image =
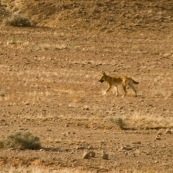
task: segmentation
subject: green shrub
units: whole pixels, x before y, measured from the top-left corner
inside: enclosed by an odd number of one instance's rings
[[[37,136],[33,136],[30,132],[20,133],[22,132],[15,132],[15,133],[8,136],[7,135],[7,139],[3,142],[2,146],[5,148],[9,148],[22,149],[31,149],[33,150],[42,148],[41,147],[41,146],[39,138]]]
[[[29,19],[26,18],[21,16],[22,15],[17,14],[19,15],[14,14],[12,15],[11,16],[4,19],[3,22],[5,25],[12,26],[19,26],[26,27],[31,26],[31,24],[29,20]]]

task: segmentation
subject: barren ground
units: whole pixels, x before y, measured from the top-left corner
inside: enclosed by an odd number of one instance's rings
[[[91,1],[75,1],[68,0],[58,2],[54,0],[46,1],[10,1],[6,3],[1,0],[1,22],[6,14],[20,10],[23,15],[29,17],[34,26],[29,28],[19,27],[0,26],[0,139],[3,140],[7,136],[17,131],[28,131],[39,137],[43,148],[39,151],[4,149],[0,149],[0,162],[1,172],[19,170],[23,172],[31,167],[35,173],[37,168],[49,172],[116,172],[173,172],[173,68],[173,4],[170,0],[154,1],[135,1],[103,0],[95,2]],[[102,95],[108,85],[98,83],[103,71],[112,74],[124,74],[140,82],[136,87],[139,95],[136,99],[129,88],[126,97],[122,99],[123,91],[120,86],[120,96],[116,98],[114,90]],[[87,151],[94,151],[96,156],[85,160],[82,155]],[[115,122],[118,118],[122,118],[126,125],[124,129],[120,129]],[[108,153],[108,160],[102,159],[103,152]]]

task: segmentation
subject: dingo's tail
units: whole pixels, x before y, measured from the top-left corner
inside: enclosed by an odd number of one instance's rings
[[[140,83],[132,79],[132,80],[134,84],[138,84]]]

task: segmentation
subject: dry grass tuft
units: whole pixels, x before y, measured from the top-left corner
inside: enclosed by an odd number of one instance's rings
[[[6,137],[8,138],[3,141],[0,141],[0,148],[8,148],[21,149],[25,150],[23,149],[30,149],[34,150],[42,148],[41,147],[40,141],[38,137],[37,136],[33,136],[30,132],[20,133],[22,132],[15,132],[15,133],[8,136]]]
[[[111,122],[116,124],[120,129],[124,129],[124,128],[126,125],[123,119],[121,118],[115,118],[117,119],[110,118],[110,120]]]
[[[19,27],[17,26],[24,27],[30,27],[31,25],[31,24],[28,18],[26,18],[18,14],[12,14],[11,16],[4,18],[3,23],[4,25],[8,26],[12,26]]]

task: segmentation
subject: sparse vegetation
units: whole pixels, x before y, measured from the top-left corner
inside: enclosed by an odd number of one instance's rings
[[[15,133],[8,136],[6,140],[0,142],[0,148],[7,148],[24,149],[30,149],[34,150],[35,149],[40,149],[41,147],[40,141],[38,137],[37,136],[33,136],[30,132],[20,133],[22,132],[15,132]]]
[[[7,25],[8,26],[14,26],[17,27],[15,26],[27,27],[31,26],[31,24],[28,18],[26,18],[18,14],[12,14],[11,16],[7,17],[3,20],[3,24]]]
[[[116,124],[120,129],[124,129],[124,128],[126,125],[123,119],[121,118],[117,118],[113,119],[115,118],[110,118],[110,120],[111,122]]]
[[[5,97],[5,93],[0,93],[0,97]]]
[[[47,169],[36,167],[22,167],[22,166],[17,168],[13,167],[7,168],[2,168],[2,170],[0,170],[0,173],[22,173],[20,172],[25,173],[53,173],[51,172],[56,173],[93,173],[93,170],[84,170],[76,168],[62,168],[58,169],[46,168]],[[135,170],[130,170],[128,171],[129,170],[122,171],[124,172],[139,173],[160,173],[157,171],[142,171],[134,169]],[[114,171],[109,172],[111,173],[122,173],[122,172],[121,170],[118,170]]]
[[[143,1],[129,0],[74,1],[70,0],[62,1],[45,1],[33,0],[29,1],[19,0],[2,0],[0,18],[1,24],[0,39],[1,53],[0,51],[1,92],[0,99],[1,105],[0,114],[0,173],[81,173],[101,172],[118,173],[140,173],[173,172],[173,157],[172,146],[173,124],[172,108],[173,100],[173,64],[172,60],[173,54],[172,43],[173,39],[171,6],[173,6],[173,1]],[[131,91],[127,87],[127,97],[122,97],[124,92],[122,87],[118,87],[120,96],[116,97],[116,88],[112,87],[111,92],[103,96],[101,92],[106,89],[106,82],[101,85],[98,81],[103,69],[112,75],[128,75],[140,82],[137,88],[138,97],[136,99]],[[16,21],[21,17],[26,17],[32,27],[23,27],[28,25],[10,21],[13,16]],[[89,153],[88,160],[83,159],[85,150],[87,152],[95,151],[95,156]],[[32,133],[25,138],[26,130]],[[40,141],[34,140],[39,137]]]

